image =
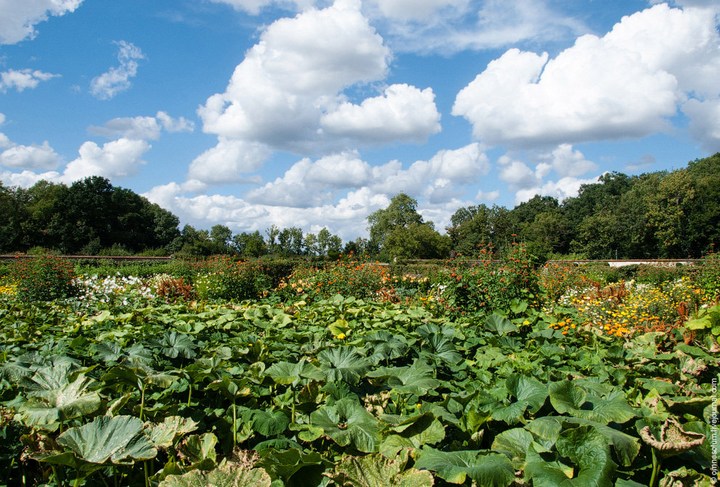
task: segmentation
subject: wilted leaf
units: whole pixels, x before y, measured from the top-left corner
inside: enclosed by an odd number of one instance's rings
[[[270,487],[272,482],[270,477],[264,469],[260,468],[254,468],[229,462],[215,469],[208,472],[194,470],[183,475],[168,475],[159,485],[159,487],[263,487]]]
[[[408,455],[406,450],[393,460],[377,454],[360,457],[344,457],[333,473],[327,474],[339,487],[428,487],[434,485],[434,480],[430,472],[413,468],[405,470]]]
[[[158,448],[167,448],[171,447],[176,439],[197,429],[197,423],[193,420],[189,418],[185,418],[178,416],[170,416],[165,418],[162,423],[151,425],[149,429],[149,437],[152,443]]]

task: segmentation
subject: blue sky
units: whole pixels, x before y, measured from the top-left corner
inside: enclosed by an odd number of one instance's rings
[[[0,179],[5,186],[27,187],[42,179],[66,183],[92,175],[106,176],[114,185],[132,189],[176,214],[182,223],[205,229],[220,223],[238,232],[297,226],[310,233],[326,227],[346,240],[367,235],[366,215],[387,205],[394,194],[404,192],[417,199],[419,212],[442,232],[457,208],[483,203],[511,208],[538,193],[564,199],[608,170],[634,174],[682,168],[690,161],[720,151],[720,8],[715,0],[688,0],[672,3],[626,0],[139,0],[0,0]]]

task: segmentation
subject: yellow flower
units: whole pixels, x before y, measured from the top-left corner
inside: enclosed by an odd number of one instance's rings
[[[346,337],[346,335],[345,334],[341,332],[342,333],[340,333],[335,337],[340,340],[344,340]]]

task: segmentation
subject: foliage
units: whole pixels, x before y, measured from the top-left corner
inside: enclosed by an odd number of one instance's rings
[[[298,267],[291,275],[280,284],[279,288],[292,295],[306,295],[312,298],[328,298],[337,294],[345,296],[352,296],[364,299],[377,297],[383,293],[389,297],[393,295],[390,285],[391,278],[388,268],[377,263],[364,260],[357,260],[351,255],[318,268],[311,266]]]
[[[12,266],[10,275],[17,285],[17,295],[19,299],[34,300],[42,300],[46,301],[71,296],[77,291],[74,281],[75,274],[73,265],[64,259],[48,255],[29,258],[17,257]]]
[[[531,257],[523,244],[514,244],[496,261],[493,249],[481,249],[478,260],[474,261],[457,260],[450,268],[448,277],[442,284],[441,297],[451,312],[463,314],[508,309],[517,301],[532,302],[538,298],[539,288]]]
[[[161,283],[172,277],[134,278],[126,276],[83,278],[81,297],[44,302],[21,300],[11,293],[0,293],[0,435],[0,471],[8,485],[311,485],[505,485],[674,485],[680,482],[709,483],[713,403],[712,381],[720,374],[717,348],[704,339],[713,335],[720,315],[690,275],[657,284],[630,282],[586,286],[581,267],[555,278],[553,286],[534,287],[548,269],[534,270],[525,250],[519,246],[476,276],[491,284],[503,277],[514,287],[527,283],[524,293],[509,290],[495,308],[464,314],[436,306],[450,272],[422,278],[389,274],[388,267],[348,260],[316,270],[300,269],[282,289],[252,300],[168,300],[158,295]],[[297,292],[288,283],[328,282],[333,277],[360,283],[339,288],[347,295]],[[415,286],[416,293],[398,301],[381,292],[359,298],[375,282],[385,290],[402,285]],[[200,277],[246,265],[224,258],[198,270]],[[628,329],[628,333],[600,333],[592,320],[600,315]],[[645,314],[656,315],[667,328],[648,332]],[[668,445],[678,437],[683,448]]]
[[[251,262],[237,261],[228,256],[214,256],[207,261],[205,265],[206,271],[195,279],[195,290],[201,299],[214,299],[237,300],[258,298],[262,293],[270,288],[271,280],[257,263]]]

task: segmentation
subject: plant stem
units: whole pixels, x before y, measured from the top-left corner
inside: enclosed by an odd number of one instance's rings
[[[234,451],[237,446],[237,424],[236,405],[235,398],[233,398],[232,410],[233,412],[233,449]]]
[[[652,473],[649,485],[649,487],[656,487],[658,479],[658,476],[660,471],[661,463],[657,456],[655,449],[653,447],[652,452],[652,462],[653,466]]]

